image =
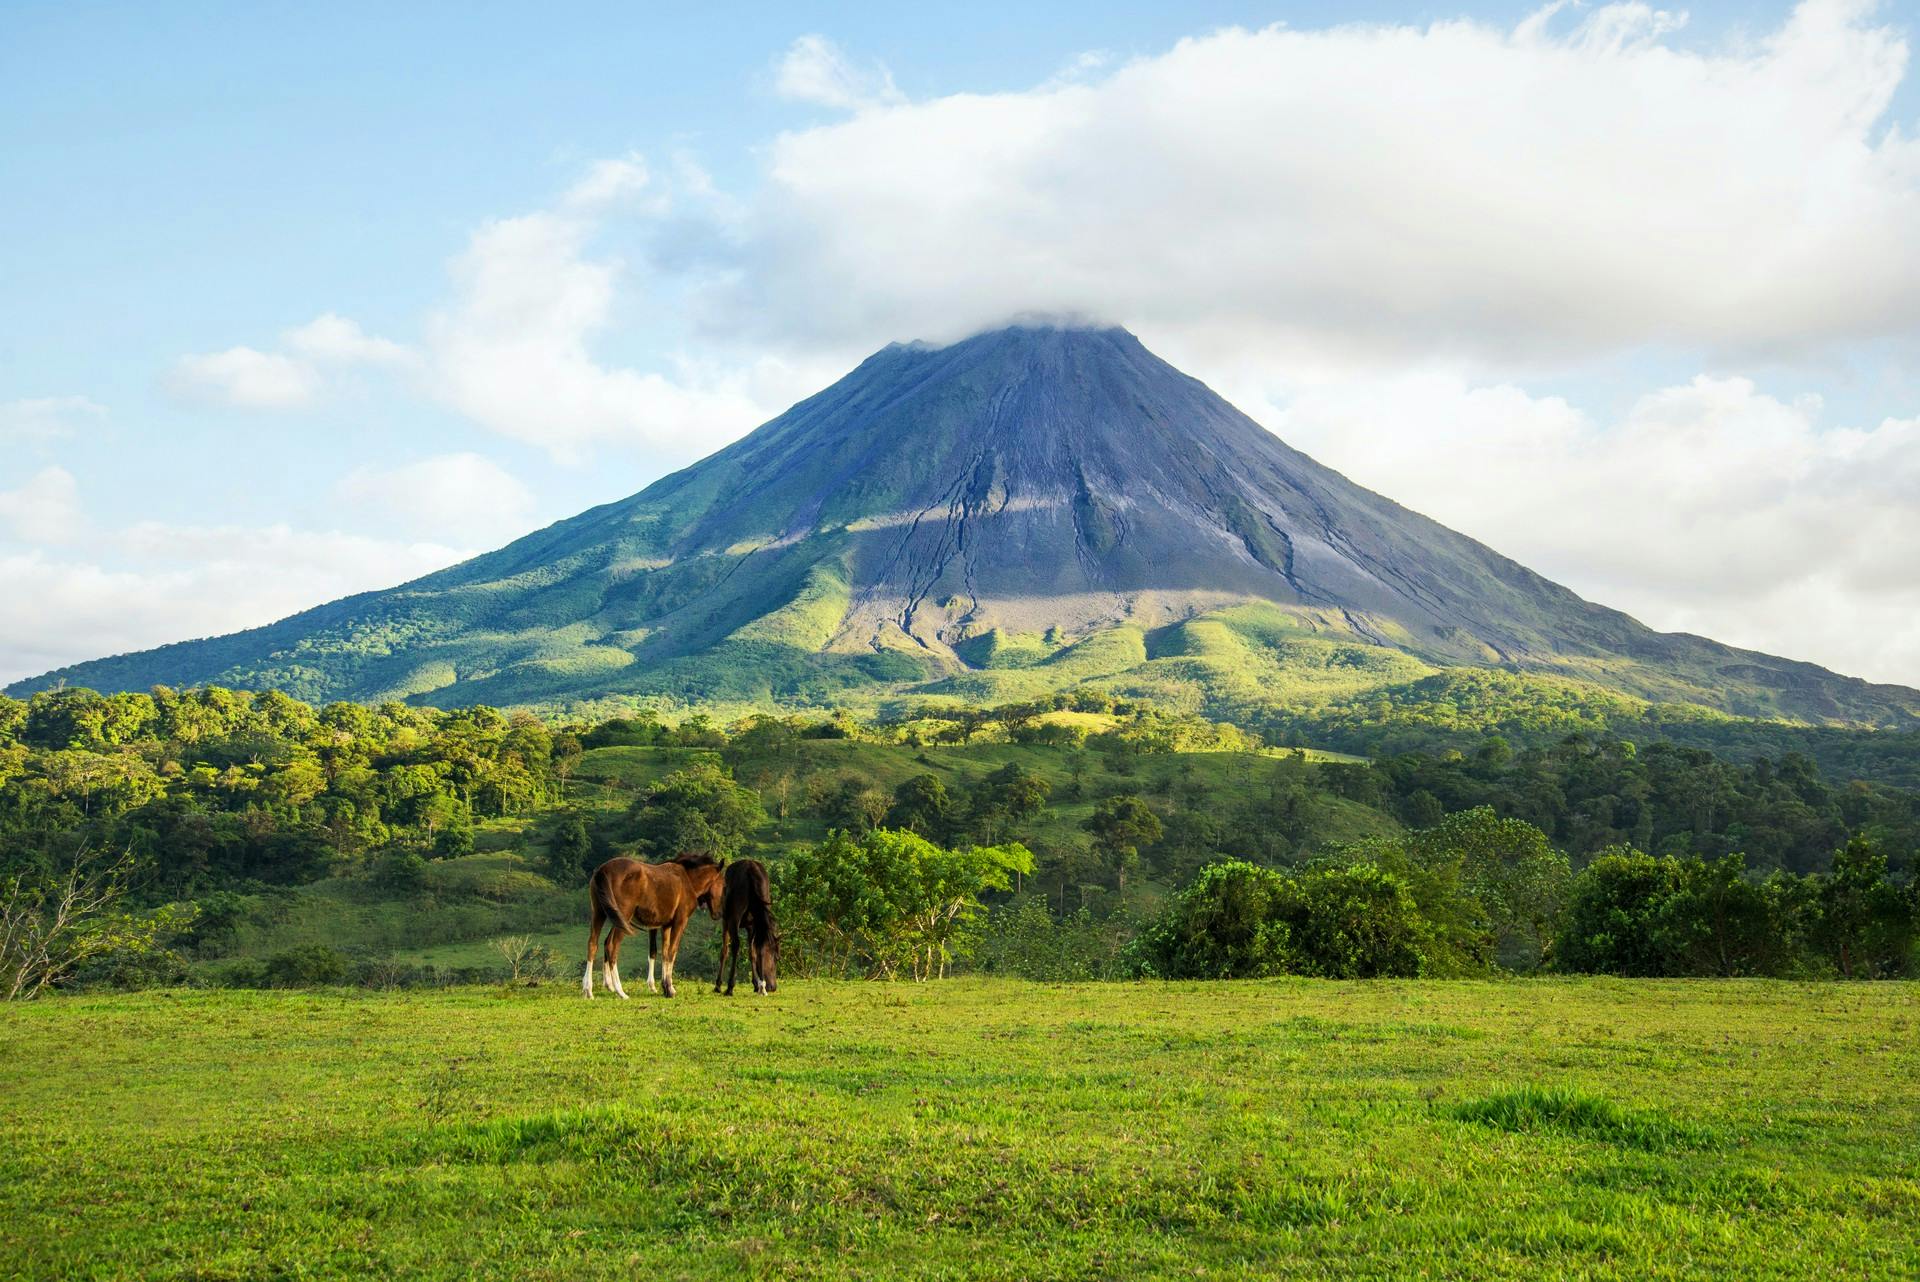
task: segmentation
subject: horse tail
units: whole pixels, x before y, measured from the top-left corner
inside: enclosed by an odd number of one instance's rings
[[[621,911],[607,891],[603,868],[595,872],[589,887],[590,903],[596,923],[601,916],[611,921],[625,934],[637,934],[639,930],[625,912]]]

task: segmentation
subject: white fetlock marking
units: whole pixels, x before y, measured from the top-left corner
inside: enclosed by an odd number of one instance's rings
[[[589,960],[584,973],[582,986],[584,995],[590,999],[594,996],[592,981],[592,964]]]

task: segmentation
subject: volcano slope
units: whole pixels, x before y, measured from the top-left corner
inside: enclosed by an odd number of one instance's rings
[[[1740,716],[1903,728],[1920,725],[1920,694],[1681,634],[1659,634],[1347,479],[1292,448],[1120,329],[1014,327],[942,347],[892,344],[835,383],[725,449],[640,491],[421,580],[327,604],[259,629],[81,664],[13,686],[16,695],[63,683],[109,690],[209,683],[280,689],[303,698],[562,706],[620,694],[745,707],[864,706],[916,695],[992,701],[1093,684],[1217,715],[1413,690],[1473,669],[1502,671],[1507,687],[1633,708],[1651,701]]]

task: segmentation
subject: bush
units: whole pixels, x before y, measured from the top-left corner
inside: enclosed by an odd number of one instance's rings
[[[1916,910],[1920,910],[1914,887],[1903,888],[1887,879],[1888,859],[1871,840],[1857,836],[1835,854],[1832,869],[1822,888],[1820,924],[1817,937],[1829,960],[1848,978],[1888,978],[1911,973],[1915,963]]]
[[[434,858],[443,860],[457,858],[473,854],[475,847],[475,839],[471,825],[455,824],[443,828],[435,835],[432,847]]]
[[[1138,974],[1171,979],[1255,978],[1288,973],[1296,968],[1287,913],[1289,880],[1279,872],[1237,859],[1208,865],[1190,885],[1177,894],[1138,937],[1130,951]]]
[[[1556,941],[1557,964],[1562,969],[1634,976],[1745,975],[1783,973],[1794,961],[1793,940],[1801,931],[1792,920],[1806,907],[1793,878],[1784,875],[1759,884],[1744,877],[1742,856],[1732,855],[1711,862],[1698,857],[1654,856],[1618,847],[1601,855],[1574,879],[1565,925]]]
[[[1430,961],[1436,930],[1422,914],[1407,881],[1370,863],[1312,869],[1292,880],[1287,913],[1292,933],[1292,950],[1301,973],[1339,979],[1418,976],[1436,971]]]
[[[1490,807],[1481,807],[1448,816],[1426,828],[1390,837],[1373,839],[1344,848],[1340,856],[1354,863],[1372,863],[1406,881],[1422,916],[1436,928],[1428,949],[1431,966],[1450,973],[1484,972],[1495,962],[1521,972],[1536,969],[1546,961],[1565,906],[1572,874],[1566,855],[1552,849],[1543,831],[1521,820],[1499,818]]]
[[[402,894],[419,890],[425,887],[428,868],[427,861],[416,852],[404,849],[394,849],[383,856],[373,869],[372,880],[374,885],[384,892]]]
[[[1042,899],[1029,898],[992,910],[975,955],[975,965],[982,972],[1042,981],[1063,982],[1118,978],[1123,972],[1123,953],[1130,931],[1125,921],[1097,921],[1083,908],[1071,917],[1056,918]]]
[[[551,880],[563,887],[570,887],[581,881],[590,871],[594,852],[592,839],[583,816],[575,812],[562,818],[549,837],[546,846],[546,870]]]
[[[325,944],[309,944],[280,952],[268,958],[264,964],[262,975],[267,986],[281,988],[314,987],[341,983],[347,978],[350,960],[339,950]]]
[[[1322,865],[1291,874],[1236,860],[1208,865],[1140,935],[1130,953],[1136,973],[1172,979],[1256,978],[1290,973],[1337,978],[1406,977],[1432,973],[1434,927],[1422,915],[1405,880],[1372,864]]]
[[[837,830],[824,841],[785,860],[779,867],[781,897],[795,910],[787,933],[796,969],[834,974],[862,973],[875,978],[891,978],[904,972],[919,980],[945,974],[951,961],[968,956],[977,939],[982,893],[1009,888],[1013,874],[1033,871],[1033,855],[1019,844],[947,850],[910,832],[876,829],[858,838]]]

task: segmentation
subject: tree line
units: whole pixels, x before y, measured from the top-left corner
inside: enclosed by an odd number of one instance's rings
[[[800,965],[835,974],[935,977],[958,965],[1045,978],[1223,974],[1473,974],[1560,968],[1630,974],[1821,974],[1868,979],[1912,970],[1913,852],[1920,843],[1920,794],[1883,784],[1833,780],[1798,752],[1736,763],[1701,749],[1580,732],[1520,750],[1487,736],[1471,751],[1417,751],[1343,763],[1265,748],[1247,731],[1084,690],[986,710],[919,704],[872,723],[842,715],[753,717],[725,726],[696,713],[669,724],[644,711],[588,723],[546,721],[526,713],[337,703],[317,709],[277,693],[159,687],[142,695],[63,690],[0,702],[0,886],[15,921],[42,921],[85,852],[104,852],[131,896],[115,937],[217,958],[237,919],[301,884],[344,875],[370,896],[419,897],[435,864],[473,851],[476,826],[507,818],[527,826],[509,847],[562,891],[611,854],[757,853],[774,865]],[[672,766],[631,792],[575,779],[586,754],[634,747]],[[833,742],[885,747],[891,775],[831,765]],[[318,951],[262,975],[359,973]]]

